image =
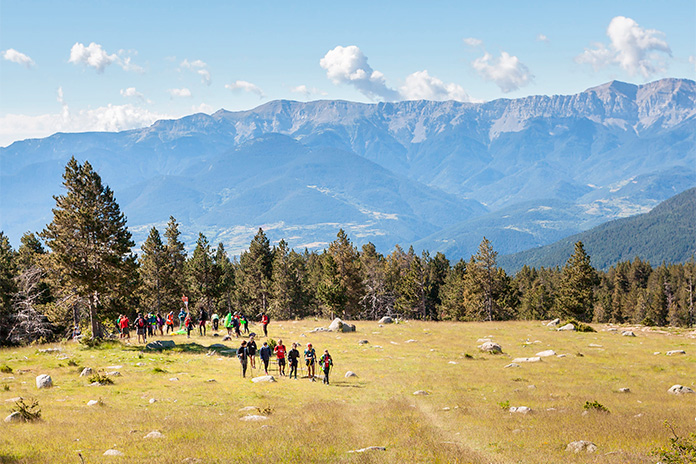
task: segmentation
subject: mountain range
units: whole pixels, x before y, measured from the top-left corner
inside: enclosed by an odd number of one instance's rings
[[[696,185],[696,82],[683,79],[664,79],[639,86],[615,81],[573,95],[535,96],[478,103],[415,101],[369,104],[340,101],[273,101],[248,111],[196,114],[175,120],[161,120],[146,128],[112,133],[58,133],[46,138],[20,141],[0,150],[0,226],[15,245],[23,232],[40,230],[51,220],[52,196],[62,193],[61,175],[70,156],[89,161],[113,189],[137,241],[143,241],[152,226],[163,227],[171,214],[178,219],[189,247],[200,230],[214,243],[221,242],[234,254],[246,248],[257,227],[263,227],[273,242],[283,238],[294,248],[321,249],[334,239],[338,229],[343,227],[358,246],[371,240],[384,253],[398,245],[445,252],[450,259],[468,258],[485,234],[502,255],[538,247],[617,218],[647,212],[663,200]]]

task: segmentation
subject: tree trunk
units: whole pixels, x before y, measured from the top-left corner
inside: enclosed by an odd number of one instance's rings
[[[102,338],[101,327],[98,320],[97,313],[98,296],[97,292],[93,292],[95,293],[89,297],[88,302],[92,335],[92,339]]]

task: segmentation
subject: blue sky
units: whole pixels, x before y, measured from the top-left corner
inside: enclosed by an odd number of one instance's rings
[[[0,147],[25,138],[46,136],[58,131],[121,130],[147,125],[160,118],[178,117],[200,111],[245,110],[275,99],[311,100],[340,99],[368,102],[417,99],[479,101],[539,94],[572,94],[614,79],[640,84],[665,77],[695,78],[696,72],[696,5],[695,1],[647,2],[641,1],[527,2],[407,1],[395,2],[355,1],[338,3],[313,1],[293,2],[173,1],[0,1]]]

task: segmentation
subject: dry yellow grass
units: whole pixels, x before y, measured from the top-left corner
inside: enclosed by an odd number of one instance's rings
[[[695,431],[696,395],[676,396],[666,393],[670,385],[680,384],[693,387],[696,382],[696,340],[676,331],[661,333],[637,331],[634,339],[597,327],[598,333],[554,332],[536,322],[474,323],[430,323],[414,321],[380,327],[374,322],[357,322],[357,333],[308,333],[314,326],[328,326],[328,321],[274,321],[270,329],[272,338],[314,344],[318,352],[329,349],[335,362],[331,386],[284,378],[273,384],[256,384],[240,377],[240,365],[234,357],[206,356],[206,347],[221,340],[216,337],[171,336],[179,346],[191,342],[194,349],[141,353],[142,347],[118,345],[102,349],[86,349],[74,343],[61,344],[63,360],[55,353],[39,353],[36,347],[1,350],[0,362],[13,368],[13,374],[1,374],[0,402],[8,415],[12,397],[38,398],[42,410],[43,422],[0,425],[0,463],[79,462],[78,451],[87,462],[169,463],[176,462],[306,462],[615,463],[654,463],[649,451],[667,442],[666,419],[684,434]],[[112,386],[91,387],[78,370],[82,366],[121,372]],[[514,368],[503,368],[515,357],[531,356],[548,348],[565,355]],[[568,442],[588,439],[599,446],[593,455],[576,455],[564,451]],[[245,405],[272,410],[264,422],[241,422]],[[503,355],[481,354],[477,348],[479,338],[491,338],[503,346]],[[44,373],[52,375],[55,387],[37,391],[34,376]],[[593,411],[583,415],[585,401],[597,401],[611,410],[609,414]],[[498,404],[532,407],[532,414],[512,414]],[[385,446],[387,451],[347,452],[370,446]],[[104,451],[111,448],[124,452],[124,457],[105,457]],[[164,433],[164,439],[143,439],[153,429]],[[665,356],[666,350],[683,349],[687,355]],[[101,399],[104,405],[87,407],[87,401]],[[358,378],[344,379],[346,370],[357,372]],[[413,396],[415,390],[428,390],[429,396]],[[617,393],[622,386],[632,389],[630,393]],[[370,340],[368,345],[358,345],[360,339]]]

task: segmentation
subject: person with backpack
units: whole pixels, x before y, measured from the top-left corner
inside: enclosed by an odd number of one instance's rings
[[[286,362],[285,358],[286,354],[286,348],[283,344],[282,339],[279,339],[278,344],[275,346],[274,351],[276,355],[279,369],[279,376],[285,376],[285,368]]]
[[[311,343],[308,343],[307,348],[304,352],[304,357],[308,371],[308,377],[313,383],[315,380],[314,376],[315,376],[316,357],[316,353]]]
[[[271,354],[271,350],[267,342],[264,342],[262,347],[259,351],[259,354],[262,361],[263,361],[265,374],[268,375],[268,368],[270,360]]]
[[[163,332],[164,320],[160,313],[157,313],[156,318],[156,326],[159,331],[161,336],[165,335],[164,334]]]
[[[247,317],[243,314],[241,314],[240,317],[240,323],[242,331],[242,333],[248,334],[250,333],[249,328],[249,322]]]
[[[246,341],[242,341],[240,348],[237,351],[237,356],[240,361],[242,369],[242,376],[244,377],[246,376],[247,366],[249,355],[248,347]]]
[[[142,338],[142,343],[147,343],[147,323],[145,319],[142,314],[138,314],[135,322],[137,337],[137,342],[140,343]]]
[[[156,319],[153,313],[149,313],[146,320],[147,324],[147,335],[150,337],[154,337],[152,336],[156,335],[155,329],[156,323]]]
[[[254,339],[254,334],[253,334],[251,335],[250,336],[248,344],[247,342],[248,353],[250,358],[251,368],[255,370],[255,355],[257,350],[257,346]]]
[[[261,322],[263,329],[265,338],[266,337],[268,337],[267,328],[267,327],[270,322],[270,318],[264,311],[261,316]]]
[[[208,314],[204,307],[203,309],[202,307],[199,320],[199,332],[200,336],[205,336],[206,334],[206,325],[208,318]]]
[[[231,309],[226,316],[225,315],[224,326],[227,330],[227,335],[231,337],[232,331],[232,326],[233,328],[232,322],[232,318],[233,320]]]
[[[218,332],[219,326],[219,317],[216,311],[212,316],[211,319],[211,321],[214,332]]]
[[[184,325],[186,329],[187,334],[187,338],[190,338],[190,334],[192,330],[193,324],[192,317],[191,319],[190,313],[187,313],[184,321]]]
[[[172,334],[174,332],[173,328],[174,324],[174,312],[170,311],[167,316],[166,321],[166,332],[168,335],[171,330]]]
[[[292,378],[294,372],[294,378],[297,379],[297,370],[299,357],[300,355],[297,349],[297,343],[292,343],[292,349],[288,353],[288,358],[290,367],[290,371],[289,378]]]
[[[325,350],[321,358],[319,363],[323,370],[324,374],[324,378],[323,383],[329,386],[329,372],[333,366],[333,362],[331,356],[327,350]]]
[[[122,337],[127,339],[128,341],[130,340],[129,321],[128,317],[126,315],[122,315],[120,319],[120,324]]]
[[[184,308],[181,308],[179,314],[178,313],[178,318],[180,322],[180,326],[179,329],[181,329],[185,327],[184,323],[187,315],[187,311],[184,310]]]
[[[232,318],[232,324],[236,338],[238,338],[241,336],[240,327],[240,322],[238,314],[234,314],[236,315]]]

